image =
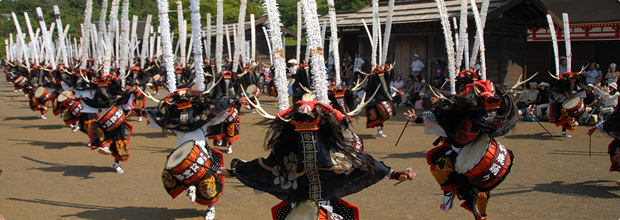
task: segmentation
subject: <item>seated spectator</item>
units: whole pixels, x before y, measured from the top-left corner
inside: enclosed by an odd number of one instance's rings
[[[537,89],[538,84],[535,82],[531,82],[530,84],[529,82],[530,88],[530,89],[525,91],[525,95],[521,96],[517,101],[517,108],[522,109],[531,105],[535,104],[536,99],[538,98],[538,94],[539,92]]]
[[[609,115],[614,111],[618,103],[618,98],[620,95],[617,91],[617,84],[615,83],[609,83],[609,85],[608,86],[604,86],[603,89],[596,89],[595,92],[601,99],[602,103],[601,104],[601,108],[600,113],[602,117],[600,117],[604,120],[606,120]]]
[[[585,110],[582,116],[582,120],[583,118],[585,123],[586,121],[584,120],[588,120],[587,123],[588,122],[592,122],[596,123],[597,119],[595,118],[591,121],[587,118],[590,116],[595,114],[594,113],[598,110],[596,108],[598,107],[599,103],[598,97],[596,95],[593,91],[595,87],[591,84],[589,84],[586,88],[584,93],[582,94],[583,102],[584,106],[585,104]]]
[[[539,119],[545,119],[545,116],[548,116],[547,111],[549,104],[551,101],[551,94],[548,90],[549,84],[545,82],[541,82],[538,86],[539,91],[538,94],[537,98],[535,102],[535,108],[534,115]]]

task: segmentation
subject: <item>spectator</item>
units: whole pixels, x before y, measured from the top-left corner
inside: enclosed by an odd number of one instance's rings
[[[409,75],[405,84],[403,92],[405,93],[401,103],[400,102],[400,106],[406,106],[407,103],[414,89],[414,80],[413,75]]]
[[[416,76],[421,74],[425,66],[423,62],[419,60],[419,56],[418,54],[414,54],[413,61],[411,65],[412,73]]]
[[[609,85],[612,83],[616,83],[617,84],[618,77],[620,74],[620,72],[617,70],[616,65],[615,63],[611,63],[608,69],[608,72],[606,76],[606,80],[607,80],[606,84]]]
[[[405,81],[403,81],[400,75],[396,75],[396,76],[395,80],[391,82],[390,87],[394,90],[396,90],[397,94],[398,94],[402,93],[404,89],[405,85]],[[401,103],[403,99],[404,98],[399,95],[398,95],[394,101],[394,103]],[[399,91],[401,92],[398,92]]]
[[[353,67],[354,63],[353,61],[353,57],[349,56],[348,56],[344,59],[343,63],[343,67],[342,69],[344,77],[343,76],[345,83],[346,81],[347,85],[352,85],[353,83]]]
[[[600,74],[596,67],[599,66],[595,63],[592,63],[590,66],[590,70],[584,73],[582,73],[586,78],[585,82],[587,83],[585,84],[596,83],[596,78],[600,76]]]
[[[535,116],[540,119],[544,119],[545,114],[542,113],[544,112],[546,113],[549,106],[549,104],[551,100],[551,95],[549,91],[548,92],[549,84],[545,82],[541,82],[538,86],[539,91],[538,94],[535,104],[536,104],[535,109]],[[548,114],[545,115],[548,116]]]
[[[536,100],[537,100],[539,91],[537,89],[537,85],[539,85],[535,82],[531,82],[530,84],[529,82],[530,88],[530,89],[525,91],[525,95],[519,98],[517,102],[518,109],[522,109],[534,104],[535,104]]]
[[[288,74],[287,74],[289,78],[294,78],[297,72],[298,68],[298,61],[295,59],[291,59],[287,62],[291,65],[289,69]]]
[[[561,74],[568,71],[567,62],[567,61],[566,57],[562,57],[564,56],[560,57],[560,63],[559,70],[560,74]]]
[[[356,52],[355,55],[353,70],[355,75],[355,80],[359,79],[361,78],[361,74],[363,66],[365,63],[365,61],[360,57],[359,52]]]
[[[604,87],[601,91],[601,89],[597,89],[595,90],[597,95],[602,99],[601,111],[600,112],[603,120],[606,120],[611,114],[615,109],[618,103],[618,98],[620,95],[617,91],[617,84],[615,83],[609,83],[609,85]]]
[[[584,93],[582,97],[583,98],[583,102],[585,106],[585,110],[582,116],[584,120],[585,119],[591,114],[593,114],[596,110],[596,108],[599,103],[598,98],[594,92],[593,94],[594,86],[590,83],[586,88]]]
[[[439,83],[442,84],[444,83],[445,79],[444,71],[444,67],[439,59],[436,59],[434,63],[433,70],[434,68],[434,78],[438,78],[439,79]]]

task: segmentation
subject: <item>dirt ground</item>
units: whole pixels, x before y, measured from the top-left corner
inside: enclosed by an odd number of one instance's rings
[[[130,143],[131,156],[128,162],[121,164],[126,173],[117,175],[112,169],[113,157],[101,155],[87,148],[87,136],[81,133],[72,133],[68,127],[62,126],[63,122],[48,112],[47,120],[39,119],[37,113],[31,111],[22,92],[14,93],[11,84],[0,82],[0,161],[0,212],[7,220],[24,219],[203,219],[206,207],[190,203],[184,193],[173,201],[165,191],[159,178],[168,153],[175,148],[175,136],[163,136],[161,130],[146,128],[145,121],[139,122],[134,118],[129,120],[134,128]],[[572,133],[572,138],[551,137],[535,122],[520,122],[514,131],[497,140],[515,153],[515,163],[511,173],[503,183],[492,192],[487,210],[490,219],[620,219],[620,189],[615,182],[620,174],[608,172],[609,160],[606,150],[611,138],[598,132],[592,136],[592,155],[588,157],[588,137],[585,133],[588,127],[582,126]],[[365,151],[395,169],[402,170],[411,166],[418,176],[413,181],[394,186],[394,181],[385,180],[345,199],[359,207],[361,219],[472,219],[471,213],[459,207],[460,201],[447,213],[438,209],[443,195],[426,165],[425,156],[436,137],[423,134],[423,127],[409,124],[398,147],[394,145],[405,123],[402,113],[406,108],[398,107],[399,115],[386,123],[385,131],[387,138],[376,137],[376,129],[365,129],[364,117],[358,118],[353,130],[365,140]],[[270,208],[280,202],[269,194],[258,194],[235,179],[227,178],[224,194],[216,206],[216,219],[271,219]],[[268,155],[263,149],[265,126],[257,124],[261,119],[258,114],[250,114],[243,109],[241,139],[234,144],[234,153],[224,156],[227,167],[233,158],[251,159]],[[264,96],[260,98],[266,110],[276,113],[276,101]],[[556,136],[560,134],[560,129],[549,123],[542,123]]]

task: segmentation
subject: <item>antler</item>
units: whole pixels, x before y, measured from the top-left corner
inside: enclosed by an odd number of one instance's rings
[[[359,90],[364,83],[368,78],[368,75],[366,75],[366,77],[361,81],[363,82],[359,82],[359,78],[357,81],[355,86],[353,86],[355,87],[351,89],[352,91]]]
[[[435,91],[432,86],[428,86],[433,94],[441,99],[447,100],[451,103],[453,103],[452,100],[449,99],[440,93],[435,92]]]
[[[146,92],[145,92],[138,86],[137,85],[138,90],[147,97],[154,101],[155,102],[159,103],[160,102],[162,101],[160,100],[159,100],[153,97],[150,93]]]
[[[299,84],[302,89],[308,93],[315,93],[309,90],[309,89],[305,87],[300,83]]]
[[[242,93],[244,97],[246,97],[248,103],[257,110],[258,113],[262,116],[269,119],[275,119],[275,116],[271,115],[264,110],[260,105],[260,103],[258,99],[256,99],[256,104],[253,103],[247,95],[244,88],[242,87],[241,86]],[[285,120],[281,118],[281,117],[279,118],[283,120]]]
[[[589,62],[587,65],[583,66],[582,67],[581,71],[576,74],[579,74],[584,73],[586,69],[590,64]]]
[[[217,81],[216,83],[214,79],[212,82],[212,86],[209,89],[202,93],[203,94],[207,94],[213,91],[213,90],[216,86],[223,78],[223,76],[221,76]]]
[[[537,71],[534,75],[524,81],[521,81],[522,77],[522,75],[520,75],[518,80],[516,84],[511,87],[510,89],[513,90],[522,85],[526,83],[535,77],[538,73]]]
[[[557,76],[548,71],[549,75],[555,79],[558,80],[559,80],[561,79]]]
[[[366,98],[366,91],[364,94],[362,98],[362,101],[354,110],[347,113],[345,114],[348,116],[353,116],[358,114],[374,97],[381,87],[377,87],[377,88],[372,96],[366,101],[365,96]]]

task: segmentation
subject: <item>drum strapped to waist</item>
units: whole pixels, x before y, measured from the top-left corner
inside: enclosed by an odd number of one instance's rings
[[[68,99],[70,100],[66,106],[68,106],[68,112],[75,116],[75,117],[79,117],[82,113],[81,111],[83,108],[83,107],[81,103],[78,99]]]
[[[45,89],[42,85],[35,90],[34,97],[42,102],[48,101],[50,99],[51,93],[48,93],[46,87]]]
[[[123,109],[116,106],[113,106],[107,110],[96,122],[100,123],[103,129],[107,131],[112,131],[118,127],[124,121],[126,116]]]
[[[26,84],[27,80],[25,77],[21,76],[17,77],[14,81],[14,85],[15,84],[19,86],[24,86]]]
[[[72,92],[67,90],[65,90],[59,94],[57,98],[57,102],[62,103],[60,104],[67,106],[71,106],[67,104],[69,103],[69,102],[75,99],[75,98]]]
[[[248,98],[257,98],[259,97],[261,92],[260,91],[256,85],[252,84],[253,85],[249,85],[245,91],[247,94]]]
[[[395,115],[395,109],[390,101],[383,101],[379,103],[376,106],[379,119],[380,119],[384,121],[388,120],[391,117]]]
[[[213,163],[211,155],[207,152],[205,148],[199,146],[193,141],[189,141],[184,143],[171,153],[165,165],[165,170],[167,170],[177,179],[187,185],[192,185],[196,183],[206,175]]]
[[[285,220],[318,220],[319,218],[321,209],[317,201],[313,200],[305,200],[305,201],[298,203],[291,211],[286,217]]]
[[[463,174],[468,177],[469,182],[473,185],[480,187],[484,192],[492,189],[499,185],[506,177],[510,171],[513,161],[513,157],[512,152],[496,141],[485,134],[483,134],[475,141],[463,147],[456,158],[456,161],[454,165],[455,171],[459,174]]]
[[[160,81],[161,79],[161,75],[159,74],[157,74],[153,76],[153,81]]]
[[[585,107],[583,102],[581,98],[577,96],[572,97],[568,98],[562,103],[562,107],[566,109],[568,114],[573,117],[577,117],[581,115],[582,115],[585,110]]]

